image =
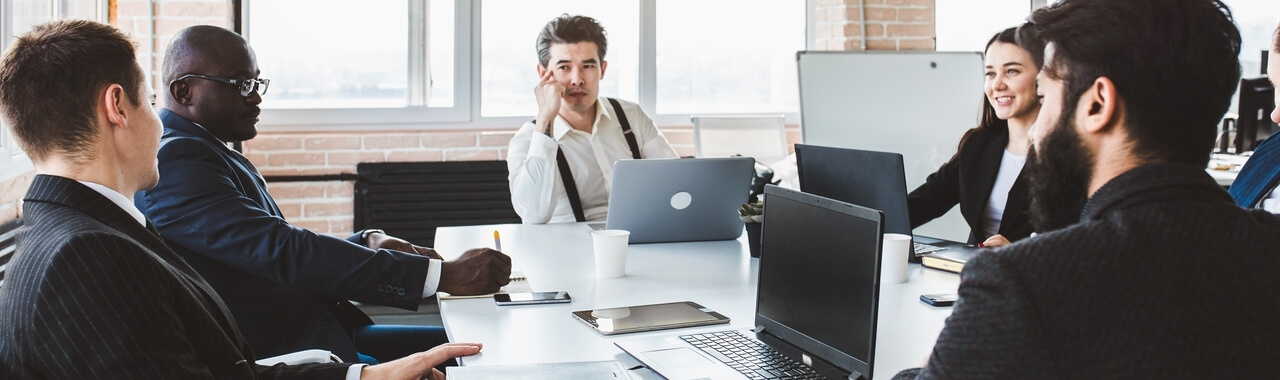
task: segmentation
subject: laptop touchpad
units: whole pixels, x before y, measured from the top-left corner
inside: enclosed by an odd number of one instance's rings
[[[643,352],[646,357],[658,366],[673,369],[678,369],[703,366],[713,363],[711,361],[689,348],[676,348]]]

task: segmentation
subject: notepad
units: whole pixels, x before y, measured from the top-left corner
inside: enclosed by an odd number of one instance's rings
[[[485,294],[477,295],[459,296],[452,295],[446,292],[438,292],[437,294],[440,300],[466,299],[477,298],[491,298],[493,294],[522,293],[533,292],[532,288],[523,272],[519,271],[513,271],[510,276],[511,282],[507,285],[503,287],[496,293]]]

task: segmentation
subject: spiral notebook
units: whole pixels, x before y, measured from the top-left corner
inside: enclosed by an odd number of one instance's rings
[[[522,271],[513,271],[510,276],[511,282],[507,285],[501,288],[498,292],[478,295],[458,296],[452,295],[446,292],[438,292],[437,295],[440,300],[467,299],[478,298],[491,298],[495,294],[520,293],[524,293],[533,292],[528,280]]]

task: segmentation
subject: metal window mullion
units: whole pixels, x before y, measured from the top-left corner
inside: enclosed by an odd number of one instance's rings
[[[426,106],[430,87],[429,46],[428,30],[429,12],[429,1],[419,0],[408,0],[408,62],[407,66],[408,92],[408,106],[412,107],[419,106]]]
[[[656,108],[656,20],[656,0],[639,0],[640,29],[639,58],[639,104],[649,115],[657,115]]]

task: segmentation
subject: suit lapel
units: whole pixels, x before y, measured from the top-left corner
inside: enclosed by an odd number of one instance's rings
[[[983,146],[977,148],[981,149],[975,167],[969,168],[976,173],[973,183],[975,187],[966,192],[966,199],[961,202],[975,207],[968,211],[973,215],[978,215],[970,225],[972,231],[981,232],[982,221],[985,217],[985,211],[998,174],[1008,140],[1008,130],[1002,132]]]

